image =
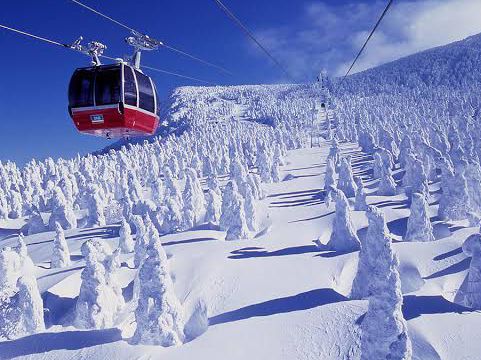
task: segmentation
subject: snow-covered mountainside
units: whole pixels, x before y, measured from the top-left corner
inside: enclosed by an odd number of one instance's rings
[[[130,359],[134,358],[205,359],[476,359],[480,353],[481,305],[481,131],[479,124],[479,35],[463,41],[415,55],[350,77],[343,85],[336,79],[324,91],[320,85],[274,85],[178,88],[172,95],[161,136],[117,147],[100,154],[66,160],[33,161],[21,169],[11,162],[0,164],[0,359]]]

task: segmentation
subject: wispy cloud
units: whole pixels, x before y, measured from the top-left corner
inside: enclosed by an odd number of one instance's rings
[[[260,29],[257,34],[264,44],[275,53],[298,79],[312,78],[321,68],[326,68],[331,74],[340,75],[346,70],[385,5],[385,1],[374,2],[355,2],[339,5],[329,5],[323,2],[313,2],[306,6],[300,18],[294,19],[290,25],[276,28]],[[449,43],[477,33],[481,32],[481,23],[479,19],[481,0],[425,0],[421,1],[411,0],[411,1],[395,3],[379,30],[373,38],[366,52],[355,67],[354,72],[363,70],[429,48]]]

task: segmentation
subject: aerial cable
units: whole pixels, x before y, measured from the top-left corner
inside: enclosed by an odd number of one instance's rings
[[[149,37],[143,33],[136,30],[128,26],[121,22],[116,20],[109,16],[91,7],[77,0],[69,0],[74,3],[102,17],[128,30],[134,34],[137,34],[148,38],[153,41],[159,46],[161,46],[171,51],[172,51],[208,66],[216,69],[227,74],[231,75],[233,73],[220,66],[205,60],[169,45],[166,44],[161,41],[154,39]]]
[[[71,1],[84,8],[100,16],[105,18],[122,27],[130,31],[135,31],[134,29],[110,17],[91,7],[79,1],[75,0],[71,0]]]
[[[380,24],[387,13],[392,4],[394,0],[389,0],[388,3],[385,8],[381,15],[377,21],[374,27],[370,33],[362,47],[358,53],[350,67],[345,75],[342,80],[340,84],[342,84],[350,73],[354,66],[357,61],[365,49],[368,43],[374,34]]]
[[[167,49],[187,57],[202,63],[205,65],[213,67],[227,74],[232,75],[233,75],[233,73],[226,69],[217,65],[208,62],[204,60],[192,55],[185,52],[179,49],[173,47],[169,45],[163,44],[163,46]]]
[[[214,0],[219,7],[244,33],[247,36],[261,49],[280,70],[288,77],[291,81],[296,82],[294,79],[280,62],[258,41],[254,35],[235,15],[230,9],[226,7],[224,3],[220,0]]]
[[[0,28],[2,28],[16,33],[30,37],[39,40],[55,45],[67,48],[70,48],[70,45],[61,43],[56,41],[52,40],[36,35],[23,31],[13,28],[0,24]]]
[[[43,37],[36,35],[17,29],[4,25],[0,24],[0,28],[2,28],[16,33],[36,39],[47,43],[83,53],[85,54],[85,51],[79,51],[79,48],[74,46],[74,44],[66,44],[62,43]],[[195,81],[207,84],[216,85],[212,83],[201,79],[200,79],[181,74],[147,66],[141,66],[147,69],[170,75]],[[115,58],[107,56],[102,54],[98,54],[99,57],[102,57],[110,60],[117,61],[122,60],[119,58]]]
[[[176,76],[178,77],[187,79],[203,83],[210,85],[217,85],[217,84],[204,80],[177,73],[164,70],[148,66],[142,65],[141,66],[141,67],[147,69],[170,75]]]

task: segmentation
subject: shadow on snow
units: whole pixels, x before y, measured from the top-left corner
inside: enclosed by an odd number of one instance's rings
[[[75,350],[118,341],[122,339],[120,330],[116,329],[107,329],[103,330],[77,331],[67,331],[56,333],[42,333],[24,337],[16,340],[0,342],[0,353],[2,359],[10,359],[15,357],[26,356],[34,354],[44,353],[56,350]]]
[[[297,311],[305,310],[328,304],[349,300],[332,289],[324,288],[322,289],[317,289],[291,296],[269,300],[264,302],[246,306],[241,308],[211,317],[209,320],[209,325],[215,325],[243,320],[255,317],[261,317]]]

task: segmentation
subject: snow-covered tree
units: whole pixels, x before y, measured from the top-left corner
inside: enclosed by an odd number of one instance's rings
[[[372,251],[369,257],[371,262],[370,273],[365,273],[370,279],[364,279],[365,283],[359,285],[369,288],[369,301],[368,310],[361,323],[361,360],[384,359],[410,360],[412,356],[412,346],[409,336],[406,322],[403,317],[402,308],[403,299],[399,273],[399,262],[391,247],[391,239],[386,233],[384,216],[379,210],[370,207],[368,214],[369,222],[369,230],[374,227],[377,236],[366,239],[368,243],[377,242],[370,244],[368,250]],[[359,267],[365,265],[360,263]],[[356,275],[356,280],[360,280]]]
[[[156,247],[149,247],[148,256],[143,263],[139,272],[139,290],[138,303],[135,313],[135,317],[137,326],[131,342],[135,344],[156,345],[160,345],[166,347],[180,345],[184,340],[184,323],[181,305],[175,294],[173,284],[168,269],[166,261],[159,253]]]
[[[442,174],[441,179],[441,184],[442,194],[439,200],[439,207],[438,211],[439,215],[442,219],[453,220],[460,220],[468,218],[470,212],[469,203],[470,205],[466,179],[464,175],[464,167],[458,166],[455,172],[447,162],[444,162],[441,167]]]
[[[362,240],[359,255],[358,267],[356,275],[353,281],[350,298],[355,299],[363,299],[368,297],[372,294],[371,285],[370,283],[377,266],[377,258],[383,250],[383,248],[387,243],[391,241],[390,235],[386,225],[385,219],[383,214],[377,207],[370,205],[367,210],[366,214],[368,218],[368,226],[366,236]]]
[[[470,266],[468,272],[466,286],[460,290],[457,295],[463,305],[472,309],[481,309],[481,234],[477,233],[467,238],[462,247],[463,251],[466,256],[471,257]]]
[[[180,204],[173,198],[167,198],[164,206],[161,211],[163,222],[162,220],[161,232],[165,234],[174,233],[181,230],[183,223],[183,219]]]
[[[185,188],[183,194],[183,201],[184,205],[183,212],[183,229],[189,229],[201,222],[204,215],[205,207],[203,190],[197,177],[195,171],[190,168],[186,170],[186,183]]]
[[[207,207],[206,211],[205,222],[213,224],[218,224],[220,219],[222,199],[215,190],[209,189],[205,195]]]
[[[56,225],[56,234],[53,242],[53,246],[51,264],[51,268],[62,268],[70,266],[71,262],[70,257],[70,252],[66,241],[64,232],[62,227],[58,222]]]
[[[361,178],[359,177],[355,177],[355,181],[357,186],[356,194],[355,197],[354,210],[359,211],[363,211],[367,210],[367,203],[366,199],[367,195]]]
[[[258,146],[258,152],[256,162],[261,180],[264,183],[272,183],[272,160],[267,150],[265,145],[260,145],[262,146]]]
[[[354,197],[356,193],[357,187],[356,183],[355,183],[353,174],[352,170],[351,161],[350,157],[345,157],[340,160],[339,173],[339,178],[337,186],[338,190],[339,189],[343,192],[346,197]],[[326,175],[327,177],[327,172]]]
[[[413,155],[408,153],[406,160],[406,171],[402,180],[402,184],[405,189],[406,195],[410,198],[412,193],[417,192],[424,194],[427,197],[429,193],[427,178],[422,162]]]
[[[101,195],[98,185],[93,184],[89,186],[87,200],[88,213],[89,213],[87,222],[88,226],[105,226],[106,224],[104,209],[105,207],[104,200]]]
[[[250,187],[247,187],[245,196],[244,207],[246,217],[246,221],[249,229],[250,231],[255,232],[257,229],[258,224],[257,223],[257,213],[255,205],[255,200],[251,191]]]
[[[124,219],[122,219],[121,225],[119,231],[119,246],[123,254],[124,253],[130,253],[134,251],[134,246],[135,244],[132,236],[131,229],[131,228],[128,222]]]
[[[331,198],[335,201],[335,215],[331,235],[327,245],[330,250],[341,252],[345,252],[358,250],[360,247],[360,243],[352,223],[351,212],[347,198],[341,190],[332,187],[329,192],[329,203]]]
[[[219,224],[222,231],[227,231],[226,240],[231,240],[246,239],[250,237],[245,215],[244,204],[244,200],[238,192],[235,182],[229,181],[224,190],[222,200],[220,223]]]
[[[394,179],[392,176],[391,171],[392,170],[388,169],[381,174],[378,188],[376,194],[382,196],[391,196],[396,195],[396,184]]]
[[[141,265],[146,255],[148,244],[149,244],[148,231],[152,231],[150,227],[153,227],[153,224],[148,213],[142,218],[137,216],[135,219],[136,226],[139,230],[136,234],[136,240],[134,246],[134,265],[137,269]]]
[[[259,176],[259,175],[251,173],[247,174],[247,181],[255,199],[263,199],[265,198],[265,194],[262,188],[261,182]]]
[[[94,239],[86,241],[82,246],[81,249],[82,254],[85,258],[86,264],[81,276],[82,281],[79,296],[77,300],[75,311],[75,324],[77,328],[94,329],[108,328],[113,326],[118,312],[120,299],[118,297],[118,293],[110,280],[114,277],[111,271],[115,271],[116,267],[109,256],[112,256],[111,250],[107,244],[99,239]]]
[[[335,187],[336,185],[336,178],[335,180],[336,173],[336,169],[335,164],[333,159],[328,159],[326,165],[326,172],[324,180],[324,189],[327,193],[331,187]]]
[[[276,143],[274,147],[274,162],[277,162],[280,166],[285,165],[285,161],[282,153],[281,146],[278,144],[280,143]]]
[[[412,196],[411,208],[410,209],[411,212],[408,221],[406,234],[403,240],[410,241],[431,241],[435,240],[433,233],[433,228],[430,219],[428,211],[428,205],[425,198],[422,194],[418,193],[414,193]]]
[[[75,214],[73,210],[73,204],[69,203],[60,188],[55,188],[54,195],[52,201],[52,212],[49,221],[49,226],[50,230],[55,230],[57,223],[61,225],[63,229],[67,230],[77,227],[77,219]]]
[[[17,335],[28,335],[37,333],[41,331],[45,330],[43,307],[43,302],[40,294],[35,276],[31,274],[29,275],[24,275],[20,277],[17,283],[18,308],[19,316],[16,320],[18,321]]]
[[[272,182],[276,183],[280,182],[280,165],[279,161],[274,159],[272,162],[271,173]]]
[[[29,257],[27,251],[23,238],[19,236],[19,245],[14,249],[7,247],[0,250],[0,338],[11,339],[35,333],[44,329],[43,310],[43,305],[38,288],[35,276],[35,271],[33,263]]]

